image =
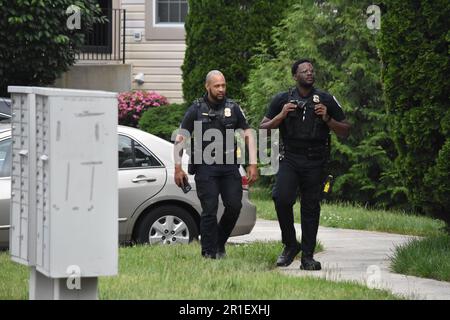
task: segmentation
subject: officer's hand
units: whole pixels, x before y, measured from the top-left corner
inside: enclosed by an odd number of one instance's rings
[[[187,174],[180,168],[175,168],[175,173],[174,178],[175,182],[178,187],[183,187],[184,185],[184,181],[185,177],[187,180]]]
[[[315,114],[321,116],[323,121],[327,121],[329,117],[327,113],[327,107],[325,105],[318,103],[320,104],[315,105]]]
[[[280,112],[282,118],[285,119],[287,117],[288,113],[293,111],[295,110],[297,106],[295,104],[291,103],[288,103],[284,105],[282,110],[281,113]]]
[[[255,164],[251,165],[250,164],[247,168],[247,176],[248,182],[250,185],[254,183],[258,178],[258,172],[257,165]]]

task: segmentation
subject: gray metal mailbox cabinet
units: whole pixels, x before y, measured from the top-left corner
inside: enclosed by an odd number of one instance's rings
[[[37,271],[50,278],[67,278],[77,269],[80,277],[92,277],[116,275],[118,271],[118,219],[117,102],[115,93],[28,87],[9,87],[13,104],[12,135],[13,147],[12,189],[10,247],[11,256],[14,261],[30,266],[35,266]]]

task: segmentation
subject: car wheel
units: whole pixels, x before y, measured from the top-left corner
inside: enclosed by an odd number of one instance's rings
[[[174,244],[181,243],[186,244],[198,238],[198,228],[192,216],[184,209],[180,207],[171,205],[166,205],[151,210],[143,219],[138,227],[137,234],[137,243],[160,244]]]

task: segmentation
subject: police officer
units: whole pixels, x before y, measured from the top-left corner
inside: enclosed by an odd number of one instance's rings
[[[250,164],[247,168],[249,183],[253,183],[257,179],[258,175],[256,164],[256,151],[254,138],[249,130],[249,126],[239,105],[226,97],[226,79],[220,71],[212,70],[206,77],[205,86],[207,93],[201,98],[196,100],[188,109],[180,126],[187,134],[182,133],[176,136],[175,147],[175,182],[180,188],[185,184],[187,176],[181,166],[180,157],[182,153],[181,148],[194,132],[192,151],[190,157],[189,173],[195,174],[196,190],[202,206],[200,225],[201,244],[203,257],[213,259],[225,257],[225,244],[233,229],[239,216],[242,205],[242,182],[236,157],[236,148],[234,138],[231,146],[227,142],[226,135],[231,133],[234,137],[234,130],[242,129],[245,140],[249,147]],[[217,220],[218,200],[220,193],[225,209],[219,224]],[[207,135],[214,135],[214,133],[221,133],[213,139],[206,138]],[[212,143],[219,143],[218,148],[210,148]]]
[[[279,128],[283,147],[280,159],[280,165],[275,185],[272,194],[281,230],[284,249],[277,261],[277,266],[287,266],[291,264],[298,253],[302,250],[301,264],[300,268],[304,270],[321,270],[321,263],[313,259],[320,216],[320,204],[325,167],[329,152],[330,130],[334,132],[340,137],[349,137],[350,124],[345,120],[345,116],[341,107],[334,97],[328,93],[314,87],[315,78],[313,63],[307,59],[300,59],[293,64],[291,72],[297,86],[276,95],[271,102],[267,113],[260,125],[260,129],[274,129]],[[301,244],[297,241],[294,225],[293,208],[299,191],[301,196],[301,227],[302,231]]]

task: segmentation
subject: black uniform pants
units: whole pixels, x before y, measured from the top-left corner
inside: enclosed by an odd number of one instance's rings
[[[242,185],[241,176],[237,167],[231,171],[225,172],[219,175],[209,175],[208,172],[198,172],[195,176],[197,194],[202,206],[202,210],[200,224],[200,232],[201,238],[202,254],[216,255],[217,249],[223,247],[230,235],[238,219],[242,205]],[[225,210],[218,224],[217,216],[219,195],[221,196]]]
[[[283,159],[280,161],[280,165],[272,195],[274,201],[282,236],[282,241],[285,246],[295,246],[297,241],[294,223],[293,209],[297,196],[300,191],[301,217],[301,225],[302,235],[301,239],[303,255],[312,257],[315,249],[320,216],[320,206],[325,160],[308,160],[307,155],[295,154],[286,152]]]

